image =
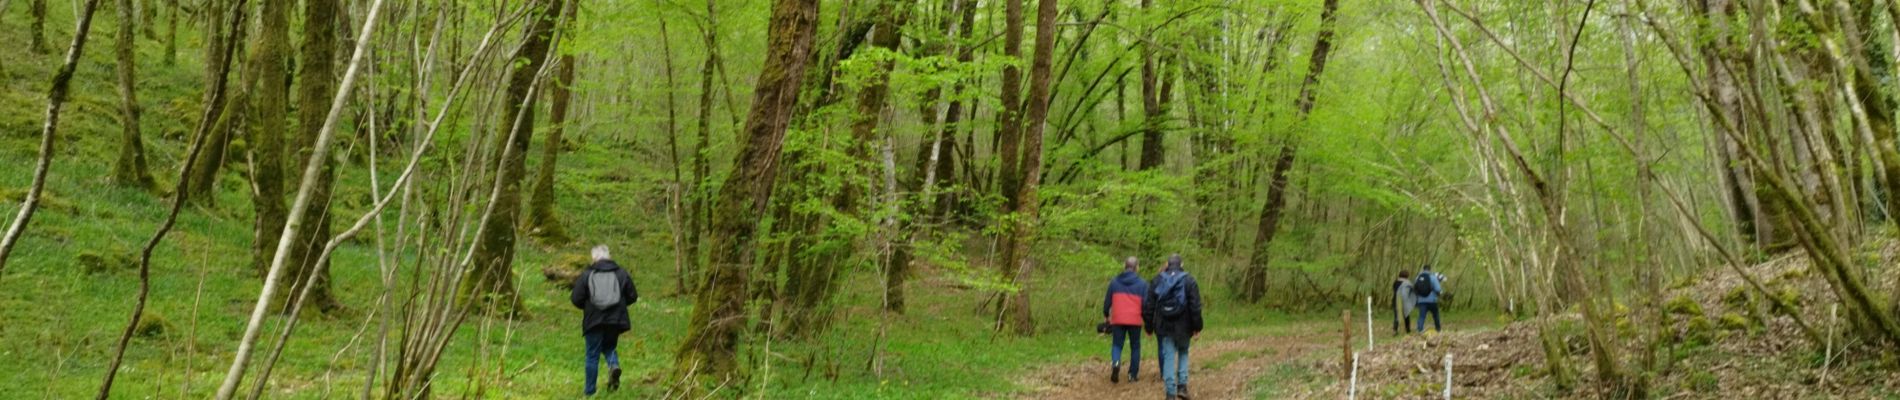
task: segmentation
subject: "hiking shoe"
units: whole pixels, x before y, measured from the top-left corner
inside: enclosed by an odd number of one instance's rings
[[[1111,383],[1120,383],[1119,374],[1119,363],[1111,363],[1110,378]]]
[[[617,391],[620,386],[620,378],[622,371],[620,368],[613,368],[610,372],[607,387],[608,391]]]
[[[1183,384],[1178,386],[1176,398],[1180,400],[1191,400],[1190,392],[1185,384]]]

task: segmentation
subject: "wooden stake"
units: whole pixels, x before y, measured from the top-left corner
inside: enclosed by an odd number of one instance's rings
[[[1342,310],[1342,324],[1343,328],[1342,333],[1342,366],[1350,377],[1352,367],[1352,353],[1350,349],[1352,336],[1351,327],[1350,309]]]

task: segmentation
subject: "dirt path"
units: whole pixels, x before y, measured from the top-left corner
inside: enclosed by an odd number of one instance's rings
[[[1204,340],[1193,345],[1190,352],[1189,388],[1196,399],[1234,399],[1252,397],[1247,385],[1275,363],[1294,359],[1309,352],[1337,346],[1328,346],[1327,336],[1312,329],[1303,328],[1295,332],[1227,340]],[[1108,379],[1108,364],[1107,343],[1103,344],[1103,354],[1081,364],[1065,364],[1044,369],[1024,384],[1032,389],[1021,398],[1090,400],[1155,399],[1165,396],[1155,361],[1155,345],[1152,337],[1143,337],[1144,349],[1139,382],[1129,382],[1124,375],[1122,383],[1111,383]]]

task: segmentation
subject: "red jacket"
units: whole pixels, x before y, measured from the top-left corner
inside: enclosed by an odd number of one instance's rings
[[[1142,312],[1144,300],[1148,285],[1134,272],[1124,272],[1109,281],[1107,293],[1104,300],[1103,313],[1111,325],[1139,327],[1143,325]]]

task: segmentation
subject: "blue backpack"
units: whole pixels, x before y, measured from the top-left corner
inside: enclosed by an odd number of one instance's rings
[[[1176,317],[1182,315],[1187,307],[1185,286],[1186,272],[1163,272],[1157,276],[1155,286],[1152,290],[1153,295],[1156,300],[1155,309],[1160,316],[1167,317]]]

